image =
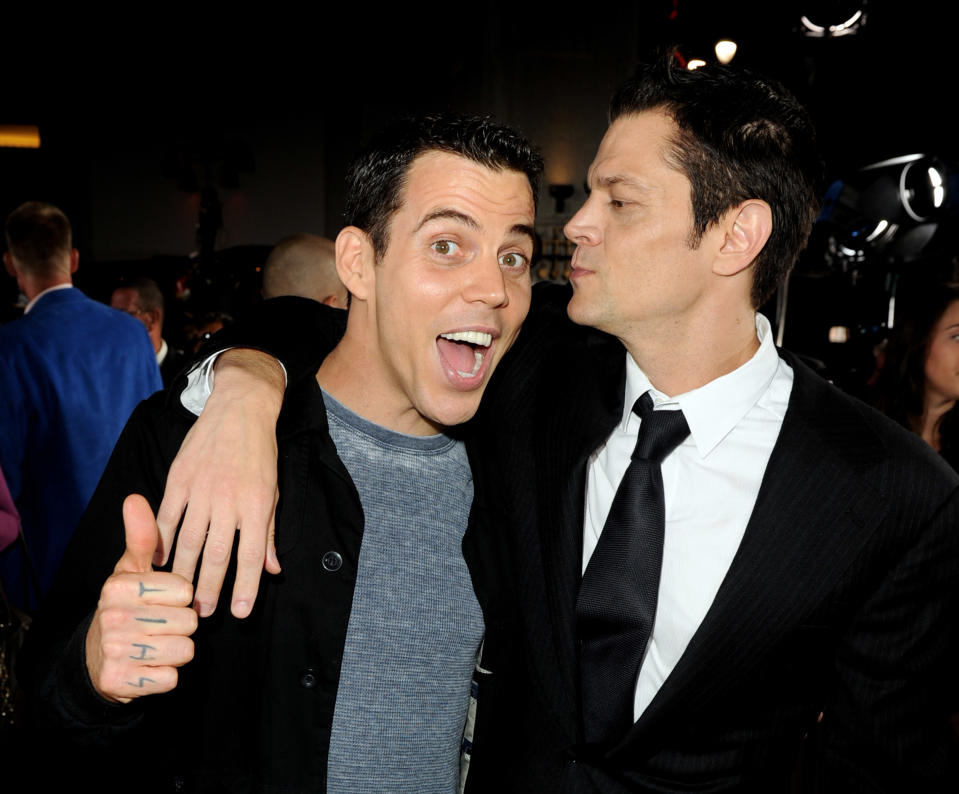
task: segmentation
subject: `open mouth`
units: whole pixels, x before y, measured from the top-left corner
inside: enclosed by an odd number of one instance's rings
[[[487,332],[470,330],[442,334],[436,339],[441,355],[449,365],[461,378],[469,380],[476,377],[482,368],[485,358],[492,342],[492,334]]]

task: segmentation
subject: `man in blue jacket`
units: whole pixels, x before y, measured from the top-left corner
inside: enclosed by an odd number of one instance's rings
[[[26,541],[35,566],[40,592],[45,592],[58,566],[67,543],[97,483],[124,424],[137,403],[162,387],[152,345],[143,325],[131,317],[92,300],[71,285],[78,264],[78,251],[72,247],[71,225],[63,212],[53,205],[29,201],[10,213],[5,226],[7,246],[3,263],[29,301],[22,318],[0,328],[0,462],[22,519]],[[16,603],[32,608],[35,595],[23,577],[22,550],[15,546],[0,559],[0,568],[9,597]]]

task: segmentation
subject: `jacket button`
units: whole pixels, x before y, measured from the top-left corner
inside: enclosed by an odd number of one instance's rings
[[[327,551],[322,558],[322,566],[327,571],[333,572],[339,570],[343,563],[341,555],[334,551]]]
[[[312,668],[308,668],[301,673],[300,683],[303,688],[311,689],[316,687],[318,683],[318,680],[314,670]]]

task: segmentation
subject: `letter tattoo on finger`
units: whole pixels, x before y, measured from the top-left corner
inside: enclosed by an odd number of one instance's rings
[[[150,588],[145,586],[143,582],[139,582],[139,592],[138,594],[141,598],[145,593],[160,592],[164,592],[164,588]]]
[[[153,679],[146,677],[140,677],[138,682],[127,681],[127,684],[138,688],[142,688],[146,682],[155,683]]]
[[[155,656],[148,657],[146,654],[148,650],[155,651],[156,647],[143,643],[132,643],[133,647],[140,648],[140,656],[130,656],[129,659],[140,660],[156,660]]]

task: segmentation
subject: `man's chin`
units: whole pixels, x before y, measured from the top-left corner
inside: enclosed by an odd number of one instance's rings
[[[567,313],[570,320],[575,323],[581,325],[594,325],[592,308],[579,292],[575,291],[567,306]]]
[[[447,431],[467,422],[474,417],[479,408],[481,398],[485,389],[485,385],[468,393],[459,393],[454,399],[444,400],[442,404],[434,406],[429,410],[429,421]]]

